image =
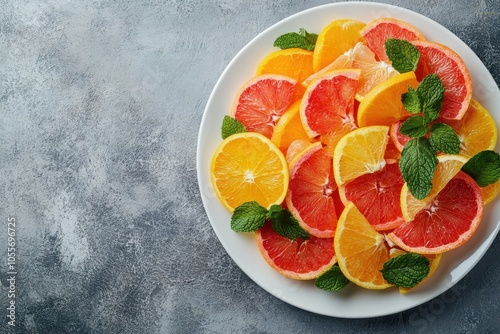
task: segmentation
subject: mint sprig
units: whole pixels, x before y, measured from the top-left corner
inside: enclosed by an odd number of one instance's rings
[[[316,287],[326,291],[337,291],[341,289],[347,285],[350,281],[344,275],[337,264],[335,264],[329,269],[324,273],[315,279],[315,283]]]
[[[221,135],[222,139],[225,139],[233,134],[246,132],[246,128],[242,123],[235,119],[229,116],[225,115],[223,119],[223,120],[221,128]]]
[[[308,239],[309,235],[299,224],[298,222],[288,210],[284,209],[279,205],[272,205],[269,210],[263,207],[253,200],[249,202],[246,202],[235,208],[235,209],[231,218],[231,229],[237,232],[254,232],[263,226],[268,219],[271,223],[272,227],[275,232],[289,239],[294,240],[299,238]]]
[[[429,259],[422,255],[415,253],[406,253],[395,257],[384,263],[383,268],[381,271],[384,278],[388,283],[401,287],[408,288],[413,288],[424,279],[428,276],[430,269],[430,263]]]
[[[420,58],[420,53],[416,47],[408,41],[400,39],[391,38],[386,40],[385,44],[385,48],[386,54],[392,63],[392,65],[398,72],[403,73],[411,71],[415,71]]]
[[[407,111],[417,115],[410,117],[402,123],[399,132],[412,138],[405,146],[401,154],[399,165],[404,181],[407,182],[410,192],[418,199],[422,199],[429,194],[432,188],[432,181],[438,161],[435,155],[439,152],[450,154],[459,154],[460,140],[452,128],[445,124],[436,121],[439,117],[444,95],[445,87],[437,75],[433,73],[425,77],[415,90],[409,85],[408,91],[401,96],[402,103]]]
[[[299,33],[293,32],[287,33],[280,36],[275,40],[273,46],[278,47],[281,49],[298,48],[307,50],[312,51],[314,50],[318,35],[314,33],[307,32],[304,28],[300,28]]]
[[[480,187],[484,187],[490,184],[497,182],[500,178],[500,155],[492,150],[485,150],[480,152],[475,155],[462,167],[462,171],[463,171],[472,177]]]

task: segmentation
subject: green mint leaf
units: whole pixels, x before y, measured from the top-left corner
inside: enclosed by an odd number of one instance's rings
[[[477,183],[480,187],[484,187],[490,184],[497,182],[500,178],[500,155],[492,150],[486,150],[478,153],[471,158],[462,168],[462,170],[473,178]]]
[[[420,83],[417,89],[418,94],[422,103],[422,111],[424,114],[424,122],[427,124],[437,119],[441,110],[442,103],[444,96],[445,88],[442,82],[436,74],[433,73],[426,76]]]
[[[400,158],[399,165],[404,181],[407,182],[410,192],[418,199],[422,199],[429,194],[432,188],[432,181],[438,161],[436,157],[436,153],[431,146],[429,139],[422,137],[411,139],[404,147]]]
[[[417,92],[413,87],[409,85],[408,88],[408,92],[403,94],[402,93],[401,99],[404,106],[407,111],[414,114],[422,112],[422,105],[419,94]]]
[[[412,116],[403,122],[399,130],[404,135],[412,137],[412,138],[424,136],[427,134],[428,130],[427,126],[424,123],[424,119],[420,116]]]
[[[403,73],[416,70],[417,65],[420,58],[420,53],[416,47],[408,41],[394,38],[386,39],[385,46],[385,50],[387,55],[393,66],[398,72]]]
[[[384,263],[383,268],[381,271],[384,278],[388,283],[401,287],[408,288],[413,288],[424,279],[427,277],[430,269],[429,267],[430,263],[429,259],[422,255],[414,253],[407,253],[395,257]]]
[[[315,280],[315,285],[319,288],[323,290],[330,291],[337,291],[341,289],[345,286],[350,282],[344,275],[340,269],[338,265],[334,265]]]
[[[311,51],[313,51],[318,37],[318,35],[313,33],[308,33],[304,28],[300,28],[299,33],[293,32],[284,34],[280,36],[275,40],[273,46],[281,48],[279,49],[299,48]]]
[[[288,210],[284,209],[279,205],[274,205],[270,207],[267,217],[271,222],[273,230],[277,233],[289,239],[294,240],[299,238],[308,239],[310,235],[300,226],[298,222]]]
[[[430,130],[431,134],[429,140],[431,145],[435,151],[439,151],[448,154],[459,154],[460,145],[460,141],[454,130],[449,125],[437,122],[438,123],[433,124]]]
[[[235,208],[231,218],[231,229],[237,232],[251,232],[255,231],[264,225],[266,221],[268,210],[260,205],[254,201],[246,202]]]
[[[222,139],[225,139],[230,136],[234,134],[239,133],[246,132],[246,128],[245,127],[242,123],[235,119],[231,117],[226,115],[223,119],[221,130],[221,135]]]

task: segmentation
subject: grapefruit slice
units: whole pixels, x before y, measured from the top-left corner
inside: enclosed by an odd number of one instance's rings
[[[299,280],[308,280],[315,279],[331,267],[336,261],[332,238],[318,238],[311,236],[307,239],[300,238],[293,240],[287,238],[280,235],[273,230],[270,223],[266,223],[263,227],[256,231],[256,238],[258,247],[265,261],[274,269],[283,275],[287,277]]]
[[[360,70],[349,69],[335,71],[328,73],[312,82],[308,87],[301,102],[300,114],[303,125],[310,138],[314,138],[318,136],[328,136],[327,142],[331,148],[331,152],[341,136],[356,128],[354,117],[354,101],[358,86],[358,82]]]
[[[239,121],[245,126],[248,131],[261,133],[270,139],[275,126],[281,116],[291,105],[296,99],[296,92],[297,80],[288,77],[274,74],[264,74],[256,77],[248,81],[240,90],[236,97],[231,110],[231,116]]]
[[[404,183],[397,161],[389,161],[380,171],[363,175],[339,187],[340,197],[345,205],[349,202],[353,202],[359,210],[376,230],[386,230],[393,229],[400,225],[403,221],[401,209],[399,202],[402,187]]]
[[[282,152],[266,137],[257,133],[247,132],[232,135],[228,137],[219,145],[212,158],[210,170],[211,181],[215,194],[224,206],[231,212],[238,206],[249,201],[256,201],[262,206],[268,208],[272,205],[282,203],[286,195],[289,178],[288,167]]]
[[[426,41],[413,41],[412,44],[420,51],[420,57],[416,71],[417,80],[420,81],[429,74],[436,73],[442,82],[445,88],[444,97],[440,114],[440,117],[446,119],[461,119],[468,109],[472,96],[472,81],[468,69],[459,55],[446,46],[434,42]]]
[[[368,46],[376,55],[378,59],[390,63],[385,51],[385,44],[386,40],[391,38],[402,39],[409,41],[420,40],[424,40],[425,38],[417,28],[406,22],[392,18],[382,18],[371,21],[366,26],[366,27],[361,30],[361,34],[364,38]]]
[[[426,207],[416,214],[412,221],[402,224],[388,235],[391,241],[404,250],[421,254],[439,254],[457,248],[468,240],[477,228],[481,220],[484,206],[480,188],[470,176],[460,171],[439,193]]]
[[[346,206],[339,219],[334,241],[334,247],[340,269],[347,278],[354,283],[364,288],[371,289],[383,289],[393,286],[383,279],[381,271],[384,263],[390,259],[389,248],[386,243],[383,235],[377,232],[351,201]]]
[[[334,199],[334,194],[337,190],[333,175],[332,162],[332,157],[319,141],[311,145],[296,156],[290,166],[290,179],[286,201],[287,206],[303,228],[311,235],[322,238],[330,238],[334,236],[337,220],[337,216]]]

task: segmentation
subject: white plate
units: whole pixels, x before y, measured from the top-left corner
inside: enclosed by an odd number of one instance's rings
[[[334,19],[350,18],[366,22],[381,17],[392,17],[404,20],[416,26],[429,40],[439,42],[448,46],[457,52],[463,59],[471,72],[475,97],[491,112],[496,122],[500,125],[500,92],[492,76],[471,49],[450,31],[430,19],[409,10],[390,5],[364,2],[350,2],[329,4],[309,9],[284,19],[261,33],[243,48],[229,64],[219,79],[208,101],[200,127],[197,152],[197,164],[199,185],[204,206],[215,233],[228,253],[240,268],[261,287],[278,298],[294,306],[322,315],[346,318],[365,318],[391,314],[412,308],[432,299],[450,288],[472,269],[489,247],[499,230],[500,204],[496,201],[487,206],[481,225],[471,239],[463,246],[444,255],[440,266],[434,275],[415,291],[407,295],[400,295],[396,288],[380,291],[370,291],[351,284],[339,292],[331,293],[320,290],[310,281],[306,282],[296,281],[283,277],[268,266],[259,253],[253,235],[233,232],[230,228],[230,214],[219,202],[213,192],[210,182],[209,168],[212,155],[221,142],[220,131],[223,116],[229,113],[230,107],[239,88],[253,76],[259,60],[275,49],[272,45],[276,37],[288,32],[296,32],[301,28],[317,33]]]

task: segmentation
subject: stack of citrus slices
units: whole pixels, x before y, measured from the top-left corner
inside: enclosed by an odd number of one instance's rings
[[[397,285],[404,294],[434,272],[440,262],[442,253],[452,250],[467,242],[481,222],[484,206],[498,195],[500,180],[481,187],[462,167],[479,152],[494,150],[497,140],[496,124],[490,114],[474,99],[470,74],[460,56],[446,46],[428,40],[411,24],[390,18],[382,18],[367,23],[346,19],[333,21],[316,36],[301,29],[301,34],[290,33],[295,42],[299,36],[307,45],[300,47],[295,44],[270,53],[258,65],[255,76],[242,86],[223,125],[223,141],[214,154],[210,170],[213,187],[222,204],[233,214],[231,225],[236,232],[255,232],[259,250],[270,266],[287,277],[305,280],[320,279],[338,287],[342,280],[370,289],[383,289]],[[415,114],[405,108],[401,95],[418,89],[419,85],[430,74],[436,74],[444,87],[438,121],[455,132],[460,142],[459,154],[437,153],[431,189],[425,196],[415,196],[401,170],[401,157],[410,138],[400,132],[404,122]],[[386,42],[390,39],[402,40],[412,44],[419,55],[413,69],[399,72],[386,53]],[[420,262],[425,264],[425,274],[415,282],[403,283],[421,269]],[[390,276],[395,273],[402,279],[394,281]]]

